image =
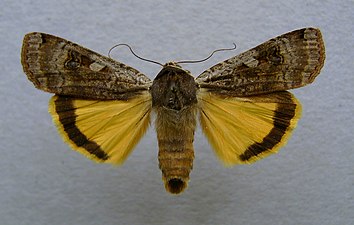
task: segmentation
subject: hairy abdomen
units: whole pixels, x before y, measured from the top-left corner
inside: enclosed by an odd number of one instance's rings
[[[159,149],[158,160],[159,158],[159,166],[162,172],[162,178],[165,184],[165,187],[168,192],[175,194],[182,192],[187,186],[189,179],[189,175],[192,169],[194,156],[193,142],[194,138],[194,133],[196,125],[196,105],[191,105],[178,111],[162,107],[158,107],[155,109],[157,114],[156,123],[156,127]]]

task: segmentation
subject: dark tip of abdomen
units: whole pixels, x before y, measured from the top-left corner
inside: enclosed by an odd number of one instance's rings
[[[165,187],[167,191],[173,194],[178,194],[184,191],[184,190],[187,186],[187,182],[179,178],[173,178],[165,182]]]

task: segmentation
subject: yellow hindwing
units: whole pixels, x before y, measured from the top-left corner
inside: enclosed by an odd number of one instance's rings
[[[126,158],[144,134],[148,127],[150,122],[151,102],[151,96],[149,92],[145,92],[128,100],[108,100],[104,101],[80,99],[56,95],[51,98],[49,105],[49,111],[52,116],[54,123],[57,125],[59,132],[63,138],[73,149],[98,162],[106,162],[114,164],[121,164]]]
[[[285,91],[255,96],[245,97],[228,97],[209,92],[205,89],[201,89],[198,94],[198,100],[200,111],[200,120],[203,132],[207,137],[216,154],[225,164],[229,166],[237,164],[251,163],[278,151],[286,142],[296,125],[301,113],[301,106],[297,99],[289,92]]]

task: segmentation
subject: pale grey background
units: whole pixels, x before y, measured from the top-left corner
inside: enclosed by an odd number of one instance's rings
[[[353,142],[354,82],[354,46],[353,38],[354,4],[353,0],[341,1],[185,1],[89,1],[85,0],[29,1],[2,0],[0,4],[0,33],[1,37],[0,122],[0,225],[43,224],[211,224],[354,224],[354,165]],[[250,166],[224,168],[215,157],[199,128],[196,134],[195,143],[196,157],[188,189],[181,196],[173,196],[165,193],[157,163],[157,140],[152,126],[123,167],[96,164],[70,149],[60,138],[47,111],[47,103],[51,95],[35,89],[23,73],[20,61],[20,50],[23,36],[28,32],[39,31],[54,34],[73,41],[103,54],[114,44],[125,42],[131,44],[140,55],[162,62],[174,60],[203,58],[216,48],[231,47],[234,41],[239,46],[236,51],[219,53],[207,62],[185,66],[196,75],[210,66],[285,32],[307,26],[321,27],[325,41],[327,57],[322,73],[312,85],[293,91],[303,104],[303,116],[289,143],[277,154]],[[132,56],[124,47],[112,53],[115,58],[136,68],[151,78],[160,70],[159,66],[143,62]]]

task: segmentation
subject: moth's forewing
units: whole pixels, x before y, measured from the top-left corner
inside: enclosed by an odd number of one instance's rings
[[[254,95],[286,90],[301,87],[314,81],[324,64],[325,56],[324,44],[320,30],[315,28],[305,28],[287,33],[272,39],[258,46],[238,55],[216,65],[205,71],[197,77],[196,82],[203,88],[207,89],[212,92],[230,96],[237,96],[237,97]]]
[[[239,164],[251,163],[256,161],[278,151],[285,144],[296,125],[301,113],[301,105],[291,93],[285,91],[255,96],[250,96],[246,98],[222,96],[202,90],[198,95],[200,110],[200,120],[202,128],[216,154],[223,163],[228,166]]]
[[[147,91],[151,84],[150,79],[133,68],[87,49],[81,46],[61,38],[47,34],[34,32],[28,34],[24,37],[21,55],[21,60],[24,71],[31,82],[38,88],[45,91],[61,95],[66,95],[75,97],[88,99],[115,100],[120,99],[125,100],[133,97],[141,91]]]

